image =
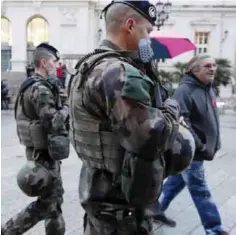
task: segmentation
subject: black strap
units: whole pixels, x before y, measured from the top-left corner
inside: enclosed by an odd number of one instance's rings
[[[33,77],[35,76],[28,78],[26,80],[25,79],[21,85],[19,90],[18,93],[15,104],[14,108],[15,118],[16,120],[17,110],[18,104],[20,97],[22,100],[24,92],[24,91],[33,84],[37,82],[38,81],[37,77]],[[22,106],[24,114],[27,116],[24,110],[24,105]]]
[[[76,71],[77,69],[76,73],[71,75],[68,83],[67,94],[69,98],[71,87],[72,82],[75,76],[78,74],[80,65],[87,59],[96,54],[104,52],[104,50],[96,49],[94,52],[87,54],[80,59],[78,61],[76,65],[75,66]]]
[[[122,55],[114,51],[105,51],[105,52],[97,54],[93,57],[93,59],[87,62],[83,63],[83,65],[81,69],[82,76],[80,77],[82,78],[79,84],[78,88],[82,87],[92,69],[93,69],[98,62],[106,58],[113,57],[113,58],[117,57],[118,59]]]
[[[35,76],[31,77],[25,80],[21,85],[19,91],[19,93],[23,93],[27,88],[33,84],[38,81],[37,78],[38,77],[33,77]]]
[[[35,74],[37,75],[35,75],[24,80],[19,89],[15,104],[14,110],[15,114],[15,118],[16,120],[16,116],[19,99],[23,100],[24,93],[28,87],[29,87],[35,83],[38,82],[42,82],[42,84],[49,88],[54,94],[55,95],[57,95],[57,102],[59,107],[57,108],[61,108],[61,106],[60,101],[61,101],[58,87],[54,86],[55,85],[50,84],[42,78],[40,77],[42,76]],[[31,119],[26,113],[25,111],[23,101],[22,103],[22,107],[24,115],[30,119]]]
[[[95,49],[94,52],[90,53],[86,55],[78,61],[75,67],[75,68],[77,71],[75,74],[71,75],[68,85],[68,97],[69,97],[71,89],[72,82],[75,76],[80,72],[84,75],[83,78],[84,78],[80,83],[79,87],[81,87],[85,81],[87,76],[97,63],[98,62],[105,58],[112,57],[118,57],[130,64],[134,65],[136,68],[137,66],[131,59],[127,58],[127,54],[124,54],[124,52],[120,52],[116,51],[101,49]],[[95,57],[89,62],[90,63],[84,62],[88,59],[93,56]],[[80,70],[80,67],[83,63],[83,66]]]

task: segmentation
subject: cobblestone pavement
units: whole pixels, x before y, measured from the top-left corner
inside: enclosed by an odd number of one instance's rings
[[[228,230],[231,231],[231,235],[236,235],[236,155],[236,112],[229,112],[225,115],[221,116],[222,138],[223,145],[222,149],[217,155],[216,159],[212,162],[207,162],[206,165],[208,181],[212,193],[222,216],[223,223]],[[4,111],[1,116],[2,137],[1,142],[1,172],[2,170],[1,179],[2,186],[1,197],[1,218],[3,223],[12,216],[22,209],[27,204],[33,200],[23,195],[17,186],[16,181],[16,174],[25,161],[24,152],[24,148],[20,146],[16,134],[16,127],[12,112]],[[78,235],[82,234],[82,229],[83,211],[79,204],[79,200],[77,191],[78,185],[78,181],[81,163],[72,149],[70,159],[64,161],[62,167],[62,175],[65,191],[63,209],[64,215],[66,222],[66,235]],[[189,194],[186,189],[173,201],[167,212],[168,215],[176,220],[178,224],[176,228],[170,228],[156,224],[156,235],[204,235],[197,213]],[[41,222],[25,235],[40,235],[44,234],[44,224]]]

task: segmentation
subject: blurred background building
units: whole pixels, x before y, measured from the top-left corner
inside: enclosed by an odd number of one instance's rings
[[[68,69],[72,69],[79,57],[84,54],[93,50],[105,36],[104,19],[100,19],[101,11],[106,4],[111,1],[102,0],[16,0],[3,0],[1,8],[1,70],[2,74],[25,73],[25,67],[31,61],[33,49],[41,42],[48,42],[58,48],[61,54],[62,62],[66,64]],[[236,74],[236,0],[214,1],[184,1],[172,0],[172,7],[169,18],[161,28],[161,30],[169,30],[177,32],[187,37],[197,45],[197,50],[194,52],[189,52],[170,60],[166,60],[165,63],[160,63],[160,67],[168,70],[177,62],[186,62],[195,54],[208,53],[217,58],[227,58],[231,63],[234,74]],[[153,4],[159,0],[152,0]]]
[[[2,1],[1,16],[1,50],[2,60],[1,71],[25,71],[25,66],[31,59],[32,52],[37,44],[41,42],[49,42],[59,49],[64,60],[76,60],[78,56],[87,53],[97,46],[99,42],[105,35],[104,20],[100,18],[101,9],[110,1],[89,0],[91,1],[77,0],[18,0],[16,1],[6,0]],[[187,1],[183,2],[173,1],[169,20],[160,28],[164,30],[172,30],[182,34],[191,39],[196,44],[198,48],[196,52],[189,52],[170,61],[166,61],[165,66],[169,66],[176,61],[186,61],[195,53],[209,53],[218,58],[228,58],[236,71],[236,1],[214,1]]]

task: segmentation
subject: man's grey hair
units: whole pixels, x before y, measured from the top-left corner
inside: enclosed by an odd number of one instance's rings
[[[213,57],[207,54],[204,54],[200,55],[202,54],[195,56],[188,62],[186,69],[186,73],[193,72],[198,72],[200,68],[200,62],[205,59],[210,58],[211,58]]]
[[[35,67],[35,68],[39,68],[40,66],[41,60],[44,59],[49,59],[54,56],[53,55],[52,53],[51,53],[47,50],[43,48],[38,48],[34,51],[33,56],[33,63]]]
[[[143,18],[141,14],[140,14],[136,11],[127,5],[120,3],[115,3],[109,7],[105,15],[105,18],[106,32],[115,32],[120,29],[121,24],[125,22],[130,18],[132,17],[133,18],[137,21],[141,20]]]

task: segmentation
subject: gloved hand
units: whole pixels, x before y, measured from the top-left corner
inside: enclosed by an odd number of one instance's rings
[[[166,108],[166,111],[171,114],[171,115],[175,120],[179,122],[180,116],[180,107],[178,103],[175,99],[169,98],[164,102],[164,108]]]

